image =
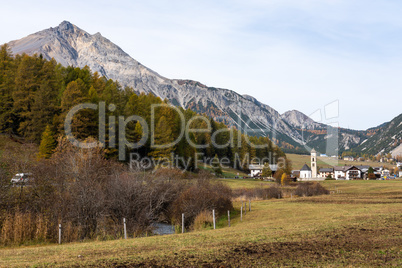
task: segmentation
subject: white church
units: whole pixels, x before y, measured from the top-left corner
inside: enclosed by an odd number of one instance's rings
[[[300,175],[299,178],[302,179],[308,179],[317,178],[317,152],[313,149],[311,152],[311,168],[306,164],[304,165],[300,171]]]

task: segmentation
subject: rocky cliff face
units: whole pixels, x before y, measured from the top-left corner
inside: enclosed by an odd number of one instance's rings
[[[31,55],[35,53],[41,54],[48,59],[54,58],[58,62],[65,66],[70,65],[80,67],[89,66],[93,72],[97,72],[106,77],[118,81],[123,86],[130,86],[138,92],[151,93],[162,98],[170,100],[172,104],[207,114],[217,119],[236,126],[250,134],[263,135],[268,135],[277,142],[288,144],[290,148],[298,147],[302,150],[303,137],[299,129],[305,123],[311,128],[323,128],[322,124],[317,123],[298,111],[291,111],[281,115],[275,110],[269,106],[261,103],[251,96],[242,96],[233,91],[227,89],[208,87],[198,82],[189,80],[173,80],[163,77],[132,58],[119,47],[98,33],[92,35],[65,20],[58,27],[50,28],[9,43],[14,54],[26,53]],[[309,137],[310,141],[319,140],[326,141],[322,136]],[[255,129],[251,133],[249,129]]]

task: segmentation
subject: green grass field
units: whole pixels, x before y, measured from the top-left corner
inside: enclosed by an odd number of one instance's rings
[[[57,245],[32,246],[0,249],[0,267],[64,267],[69,266],[116,267],[184,266],[229,267],[281,266],[292,267],[319,266],[332,267],[356,266],[360,267],[387,266],[402,267],[402,179],[388,181],[327,181],[322,183],[329,189],[341,192],[325,196],[259,201],[252,202],[252,211],[247,213],[240,222],[239,216],[233,216],[232,227],[228,227],[223,216],[218,229],[180,234],[123,240],[86,242]],[[247,180],[220,180],[235,188],[257,186],[262,182]],[[235,207],[239,208],[239,203],[235,203]]]
[[[328,157],[317,157],[317,166],[320,168],[331,167],[331,166],[358,165],[366,165],[374,167],[385,166],[394,168],[395,166],[388,163],[373,162],[371,161],[367,162],[355,161],[348,161],[335,159]],[[310,161],[311,163],[310,156],[310,155],[287,154],[286,153],[287,156],[292,162],[293,169],[297,170],[301,169],[303,165],[307,163],[310,167],[311,166]]]

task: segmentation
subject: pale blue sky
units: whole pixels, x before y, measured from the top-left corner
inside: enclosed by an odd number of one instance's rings
[[[326,0],[311,0],[185,1],[167,1],[149,0],[145,1],[65,1],[58,3],[50,1],[8,1],[1,4],[0,31],[0,44],[20,38],[43,29],[57,26],[62,20],[67,20],[92,34],[99,32],[143,64],[168,78],[194,79],[210,86],[227,88],[242,94],[251,95],[282,113],[288,110],[296,109],[308,115],[339,99],[339,118],[322,122],[327,123],[339,122],[340,126],[356,129],[366,129],[390,120],[401,113],[402,71],[402,1]]]

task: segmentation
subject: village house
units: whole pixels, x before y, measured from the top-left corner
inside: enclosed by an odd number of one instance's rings
[[[366,179],[368,178],[368,170],[370,166],[366,165],[362,165],[360,166],[356,166],[359,170],[360,168],[361,174],[361,178]]]
[[[334,178],[338,180],[339,179],[345,179],[346,177],[346,170],[347,166],[339,166],[341,167],[336,166],[335,168],[334,166]]]
[[[349,180],[358,179],[362,178],[362,174],[360,169],[355,166],[342,166],[340,167],[334,167],[334,169],[335,179],[340,180]]]
[[[383,169],[381,172],[382,177],[389,177],[390,175],[390,170],[388,169]]]
[[[299,178],[300,176],[300,170],[292,170],[292,177]]]
[[[322,178],[326,178],[330,176],[332,178],[334,178],[334,168],[322,168],[319,170],[319,174],[318,177]]]
[[[349,168],[346,173],[346,178],[347,180],[362,179],[362,172],[358,167],[354,166],[353,166]]]
[[[264,165],[249,165],[250,175],[252,177],[260,177],[262,176],[262,172],[264,167]],[[275,164],[269,165],[269,166],[273,174],[272,175],[277,171],[278,167],[279,166]]]
[[[381,173],[383,169],[383,166],[379,166],[381,167],[376,167],[372,168],[374,169],[374,171]]]
[[[380,167],[374,167],[373,170],[374,168],[374,173],[376,177],[377,178],[381,178],[381,174],[382,174],[383,167],[382,166]]]
[[[350,156],[345,156],[343,159],[343,160],[348,161],[354,161],[354,157]]]

